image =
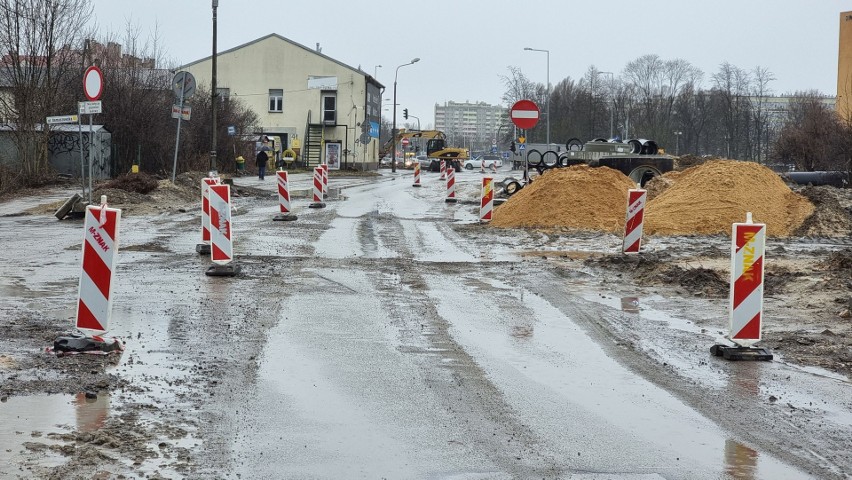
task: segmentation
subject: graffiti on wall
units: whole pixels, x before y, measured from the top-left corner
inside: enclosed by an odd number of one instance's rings
[[[51,164],[58,172],[75,176],[79,176],[81,172],[80,144],[81,138],[79,133],[53,131],[50,136],[48,144],[49,160]],[[107,132],[94,132],[94,147],[92,147],[91,136],[88,132],[83,132],[82,138],[83,144],[83,158],[88,167],[89,149],[92,148],[92,169],[94,178],[111,178],[111,134]]]

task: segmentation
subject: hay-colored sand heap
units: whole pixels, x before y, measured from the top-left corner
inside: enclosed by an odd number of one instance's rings
[[[492,225],[498,227],[564,227],[615,232],[623,228],[626,208],[627,190],[636,186],[631,180],[620,172],[606,167],[592,168],[585,165],[577,165],[567,168],[552,169],[547,171],[513,196],[505,203],[495,208]]]
[[[747,211],[752,211],[754,222],[767,224],[767,234],[773,236],[790,236],[814,210],[813,204],[805,198],[793,192],[786,186],[778,175],[767,168],[752,162],[725,160],[717,160],[683,170],[671,186],[647,204],[645,222],[645,232],[651,234],[705,234],[730,233],[732,223],[745,221]]]

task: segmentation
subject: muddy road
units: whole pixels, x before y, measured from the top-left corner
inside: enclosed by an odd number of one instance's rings
[[[237,277],[207,277],[208,259],[194,253],[201,234],[196,204],[170,205],[142,215],[130,209],[122,220],[111,334],[127,341],[122,355],[56,357],[43,350],[74,321],[83,224],[21,211],[62,198],[66,192],[0,204],[2,320],[0,355],[0,478],[433,478],[486,479],[543,478],[722,478],[753,479],[848,478],[852,469],[852,387],[846,373],[785,356],[784,344],[813,339],[814,325],[786,327],[768,322],[767,342],[777,358],[771,362],[733,363],[709,356],[709,347],[722,339],[727,324],[725,295],[683,285],[639,281],[659,264],[723,263],[728,239],[721,237],[651,237],[642,260],[622,260],[619,239],[609,234],[503,230],[477,224],[479,173],[458,175],[460,203],[447,205],[437,174],[424,172],[422,189],[411,188],[410,171],[371,177],[332,177],[327,209],[307,209],[308,175],[291,175],[296,222],[273,222],[278,209],[274,179],[238,178],[233,216]],[[768,252],[812,263],[849,247],[843,240],[793,239],[768,243]],[[795,303],[809,293],[789,288],[767,300],[767,316],[793,322]],[[847,327],[835,326],[837,345],[848,347]]]

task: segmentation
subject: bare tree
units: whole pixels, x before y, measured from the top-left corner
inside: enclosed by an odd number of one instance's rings
[[[762,155],[764,161],[767,157],[767,151],[769,127],[768,116],[765,105],[767,97],[773,94],[769,85],[775,79],[774,75],[767,69],[759,66],[752,71],[753,85],[751,99],[752,120],[754,124],[754,134],[756,146],[754,157],[759,163]]]
[[[847,168],[848,146],[845,137],[848,133],[839,116],[821,101],[821,95],[814,91],[795,93],[796,100],[789,104],[787,120],[773,149],[773,157],[781,162],[795,165],[797,169],[808,171],[821,170],[839,170]]]
[[[92,8],[88,0],[0,0],[0,50],[3,54],[2,79],[5,91],[0,97],[0,114],[11,128],[17,153],[17,161],[13,166],[14,171],[8,173],[19,183],[28,183],[48,171],[47,146],[48,130],[39,128],[48,116],[68,112],[74,105],[72,82],[82,80],[82,66],[80,56],[76,54],[84,37],[84,29],[92,13]],[[4,189],[11,179],[7,177],[0,185]]]

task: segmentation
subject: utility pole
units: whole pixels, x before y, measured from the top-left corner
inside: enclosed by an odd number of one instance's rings
[[[210,154],[210,172],[217,172],[217,14],[218,0],[212,0],[212,18],[213,22],[212,37],[212,94],[211,102],[212,114],[212,148]]]

